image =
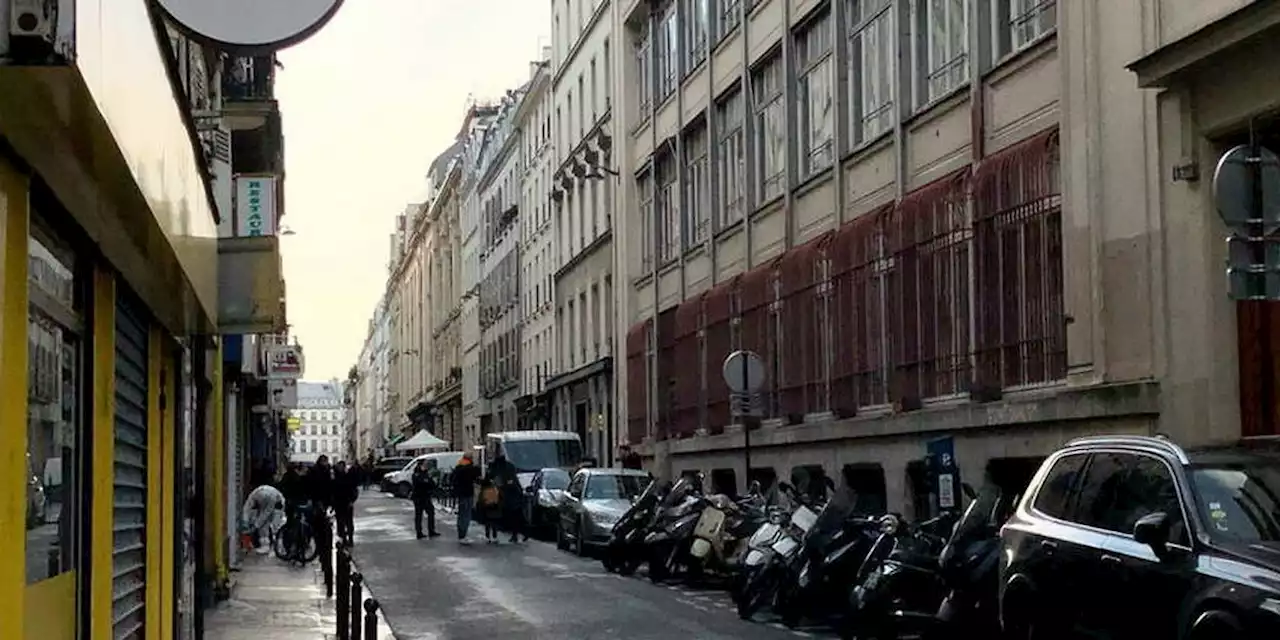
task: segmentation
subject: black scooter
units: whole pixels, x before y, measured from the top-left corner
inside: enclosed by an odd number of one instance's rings
[[[606,570],[624,575],[631,575],[647,560],[644,540],[658,513],[658,508],[664,497],[670,490],[670,483],[661,483],[652,480],[644,491],[635,499],[632,505],[613,527],[611,537],[604,551],[602,563]]]
[[[693,533],[706,501],[701,489],[701,477],[687,476],[680,479],[659,504],[658,512],[643,541],[651,581],[660,582],[668,578],[681,566],[688,566],[688,553],[694,539]]]
[[[1006,494],[997,487],[988,486],[970,503],[939,558],[940,575],[949,591],[935,613],[933,624],[923,633],[926,640],[959,637],[978,637],[995,638],[1000,636],[998,605],[1000,546],[999,529],[1011,514],[1021,496]]]

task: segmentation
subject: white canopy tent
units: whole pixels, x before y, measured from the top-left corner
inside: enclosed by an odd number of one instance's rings
[[[395,445],[396,451],[410,451],[430,449],[445,449],[449,446],[447,442],[432,435],[429,431],[424,429],[418,432],[410,438]]]

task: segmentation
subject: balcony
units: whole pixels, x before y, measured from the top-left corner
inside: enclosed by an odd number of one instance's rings
[[[261,128],[273,113],[278,113],[278,105],[274,96],[275,60],[271,55],[259,56],[228,56],[223,60],[222,77],[223,116],[227,125],[233,132]]]
[[[178,333],[212,331],[217,317],[217,230],[207,171],[185,102],[175,98],[186,94],[168,53],[168,39],[146,0],[77,0],[74,12],[62,12],[48,30],[58,35],[53,45],[42,45],[41,38],[11,39],[9,53],[25,50],[13,63],[0,66],[0,131],[8,144],[42,180],[164,326]]]

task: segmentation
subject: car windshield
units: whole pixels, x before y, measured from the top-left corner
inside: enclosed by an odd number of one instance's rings
[[[518,472],[534,472],[546,468],[563,468],[576,466],[582,460],[582,446],[577,440],[557,439],[555,440],[507,440],[503,446],[507,458],[516,468]]]
[[[1193,469],[1192,474],[1200,514],[1212,536],[1242,542],[1280,542],[1280,465],[1262,462],[1250,462],[1241,464],[1219,464],[1200,466]]]
[[[543,470],[542,477],[542,488],[548,490],[565,490],[571,479],[568,473],[562,470],[556,469]]]
[[[584,499],[590,500],[621,499],[630,499],[639,495],[645,488],[649,482],[648,478],[636,475],[610,474],[596,474],[589,477],[586,485]]]

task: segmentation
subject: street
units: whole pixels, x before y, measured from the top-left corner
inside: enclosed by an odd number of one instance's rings
[[[775,623],[745,622],[737,617],[728,595],[719,591],[699,591],[680,586],[655,585],[642,578],[626,578],[605,572],[599,561],[558,551],[553,544],[533,540],[524,544],[487,545],[481,541],[465,547],[457,542],[453,517],[438,510],[440,539],[417,541],[413,527],[411,503],[372,491],[362,494],[355,511],[356,563],[373,595],[381,604],[388,623],[399,640],[492,640],[496,638],[538,639],[542,638],[668,640],[672,638],[764,640],[827,636],[823,633],[787,629]],[[471,538],[482,539],[483,527],[472,526]]]

